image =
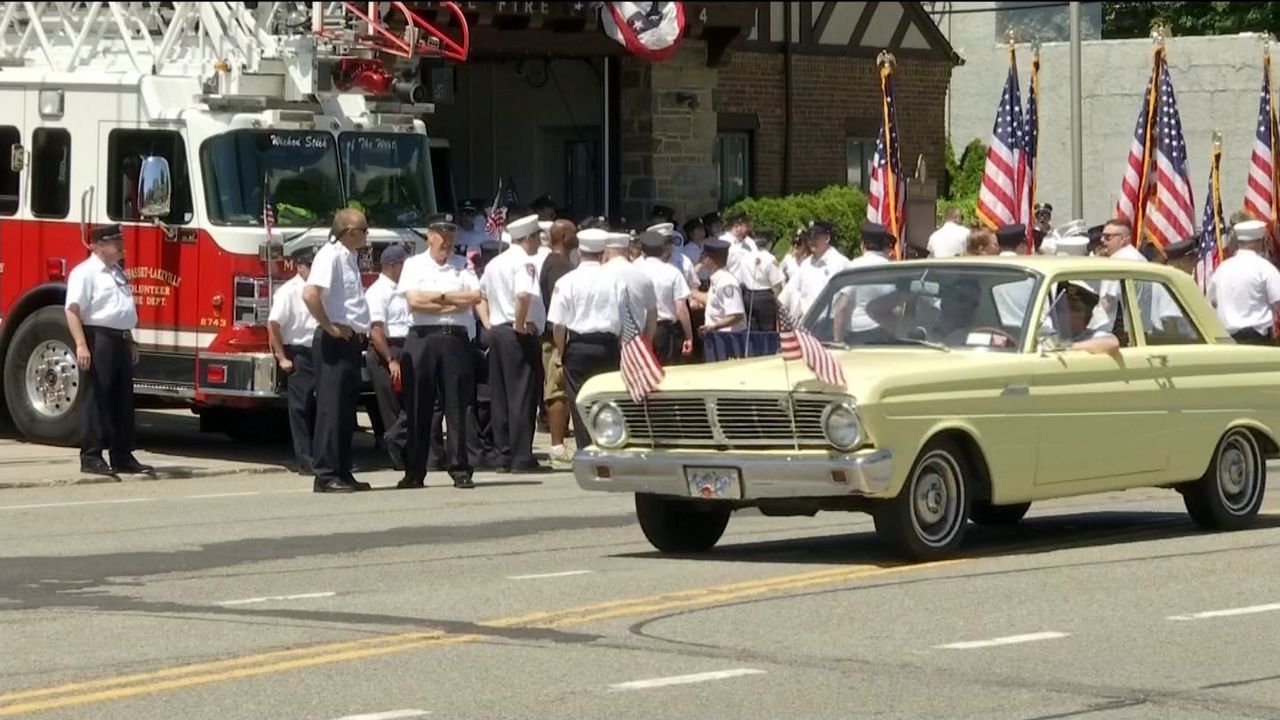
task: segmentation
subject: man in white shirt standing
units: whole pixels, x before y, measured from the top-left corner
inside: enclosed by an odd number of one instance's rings
[[[295,264],[297,274],[277,289],[272,300],[268,325],[270,346],[281,371],[287,374],[287,390],[289,423],[298,473],[302,475],[313,475],[313,438],[317,408],[315,390],[315,371],[312,344],[318,325],[302,300],[302,291],[308,277],[315,253],[315,248],[308,246],[295,251],[291,256]]]
[[[410,310],[402,293],[396,291],[408,253],[401,245],[391,245],[384,250],[379,259],[382,274],[366,291],[371,323],[369,348],[365,355],[367,368],[374,391],[388,452],[395,470],[404,470],[404,440],[400,428],[406,421],[401,400],[402,372],[400,359],[411,324]]]
[[[810,254],[801,264],[796,276],[788,283],[779,300],[797,322],[806,314],[813,303],[825,288],[831,277],[847,267],[849,260],[835,248],[836,234],[833,224],[825,221],[812,221],[809,227],[808,241]]]
[[[879,297],[892,293],[895,289],[894,285],[879,285],[857,284],[839,294],[833,302],[833,327],[832,334],[834,341],[855,344],[868,344],[886,339],[886,335],[879,322],[868,313],[868,305]],[[878,223],[864,222],[861,232],[862,254],[845,264],[845,268],[870,267],[886,265],[892,262],[887,253],[894,244],[894,240],[888,228]]]
[[[135,425],[133,390],[133,367],[139,355],[132,334],[138,323],[136,307],[129,281],[119,264],[124,256],[122,229],[118,224],[93,229],[90,234],[92,254],[69,273],[64,306],[68,327],[75,343],[77,364],[85,376],[85,398],[81,413],[81,472],[94,475],[141,474],[151,473],[152,469],[134,459]],[[109,443],[110,447],[110,466],[101,456]]]
[[[1233,256],[1223,261],[1211,278],[1207,294],[1225,328],[1237,342],[1247,344],[1274,345],[1275,320],[1280,311],[1280,271],[1263,255],[1267,234],[1264,222],[1251,220],[1238,223],[1234,227],[1238,248]]]
[[[397,487],[404,489],[425,487],[429,450],[433,443],[433,418],[436,405],[443,405],[447,428],[444,464],[457,488],[472,489],[474,464],[482,458],[473,457],[473,439],[468,436],[475,429],[468,418],[473,417],[477,391],[473,342],[477,333],[474,309],[482,302],[481,283],[463,258],[453,253],[458,231],[451,214],[437,214],[428,220],[428,251],[406,260],[396,291],[403,296],[412,314],[412,324],[401,358],[401,370],[404,381],[405,475]]]
[[[679,269],[661,258],[668,239],[656,232],[644,232],[639,237],[644,258],[636,265],[652,283],[655,296],[656,326],[653,344],[658,359],[665,365],[675,364],[692,353],[692,332],[687,301],[691,294],[686,281]]]
[[[969,229],[962,224],[963,218],[958,208],[952,207],[946,211],[944,223],[930,237],[928,241],[928,251],[930,257],[939,258],[948,258],[963,255],[966,250],[969,233]]]
[[[317,393],[317,412],[314,438],[313,463],[315,492],[350,492],[369,489],[369,484],[356,481],[352,473],[351,446],[356,426],[356,414],[361,382],[361,352],[371,323],[357,260],[357,252],[367,245],[368,225],[363,212],[346,207],[335,215],[330,240],[317,253],[303,291],[303,300],[318,326],[313,343]]]
[[[547,472],[548,468],[538,463],[532,453],[539,393],[542,380],[539,338],[544,327],[546,310],[541,298],[539,270],[545,257],[541,252],[539,219],[537,215],[528,215],[509,223],[505,229],[512,239],[511,247],[486,267],[481,283],[484,300],[480,317],[489,331],[489,371],[493,432],[500,471],[523,474]]]
[[[722,238],[708,238],[704,243],[704,260],[711,271],[704,322],[700,330],[704,340],[704,361],[711,362],[742,356],[741,352],[728,334],[740,332],[746,329],[745,320],[746,310],[742,295],[742,287],[737,278],[727,268],[730,250],[728,242]]]

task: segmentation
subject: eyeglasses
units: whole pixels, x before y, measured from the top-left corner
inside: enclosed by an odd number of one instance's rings
[[[369,229],[368,226],[355,226],[346,228],[345,232],[352,232],[367,233]]]
[[[1101,239],[1108,240],[1114,238],[1124,238],[1128,237],[1128,233],[1123,232],[1113,233],[1107,233],[1105,232],[1101,234]]]

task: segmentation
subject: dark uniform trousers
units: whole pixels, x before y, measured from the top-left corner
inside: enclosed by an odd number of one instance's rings
[[[390,444],[399,443],[396,448],[402,456],[404,449],[402,428],[407,422],[402,405],[401,393],[393,387],[389,370],[389,364],[370,344],[365,360],[374,392],[385,440]],[[406,338],[386,338],[392,359],[400,360],[406,340]]]
[[[112,466],[130,460],[135,442],[132,342],[130,332],[95,326],[84,326],[86,341],[91,353],[91,361],[87,381],[87,395],[81,421],[81,458],[102,459],[102,452],[109,446]]]
[[[566,393],[573,420],[575,444],[577,448],[585,448],[592,443],[584,418],[580,415],[576,401],[578,392],[588,379],[596,375],[619,370],[620,363],[619,337],[611,333],[577,333],[569,330],[566,340],[565,354],[562,361],[565,375]]]
[[[677,321],[658,321],[653,341],[655,353],[663,365],[672,365],[680,363],[683,358],[681,352],[684,339],[683,329]]]
[[[475,402],[467,412],[467,425],[466,444],[473,469],[496,469],[495,452],[492,442],[490,410],[491,401],[488,382],[488,360],[478,340],[470,345],[475,381]],[[431,436],[429,461],[431,469],[443,469],[445,465],[445,436],[444,425],[445,413],[442,401],[438,396],[431,424]]]
[[[691,327],[693,331],[693,355],[689,362],[696,362],[695,358],[702,358],[704,353],[703,349],[704,343],[703,338],[699,330],[705,323],[705,307],[695,309],[690,306],[690,313]],[[709,290],[709,280],[702,278],[698,290],[705,293]]]
[[[750,290],[745,286],[741,286],[746,316],[749,320],[748,329],[753,332],[777,332],[777,305],[776,298],[772,290]]]
[[[314,357],[311,347],[298,345],[285,345],[286,356],[293,364],[293,370],[287,377],[288,414],[295,458],[300,470],[309,474],[313,471],[314,460],[313,440],[317,411]]]
[[[446,466],[453,480],[470,479],[474,470],[469,452],[467,415],[474,410],[476,392],[473,350],[465,328],[457,326],[415,326],[410,331],[400,360],[404,385],[404,403],[408,435],[406,446],[406,480],[422,482],[427,475],[429,450],[432,443],[432,421],[438,398],[442,401],[449,430],[446,443]]]
[[[1273,332],[1262,333],[1253,328],[1246,328],[1230,334],[1237,343],[1245,344],[1260,345],[1273,345],[1274,341]]]
[[[349,340],[332,337],[322,329],[317,329],[312,345],[315,373],[317,410],[313,442],[313,469],[317,482],[333,479],[349,481],[354,479],[352,473],[351,447],[356,425],[356,412],[360,394],[363,335],[353,335]]]
[[[522,468],[535,466],[537,462],[532,453],[539,393],[542,377],[540,346],[538,335],[516,333],[510,323],[493,327],[489,339],[489,376],[493,437],[499,467]]]

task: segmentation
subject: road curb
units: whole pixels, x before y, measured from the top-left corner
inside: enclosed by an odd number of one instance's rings
[[[117,477],[89,476],[78,476],[14,481],[0,481],[0,489],[24,489],[78,485],[111,484],[126,482],[146,482],[181,479],[193,479],[278,473],[288,473],[287,468],[276,466],[254,466],[243,468],[206,468],[175,471],[158,472],[152,475],[122,475]]]

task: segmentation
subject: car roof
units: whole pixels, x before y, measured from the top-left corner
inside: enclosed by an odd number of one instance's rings
[[[951,258],[934,258],[894,261],[894,266],[945,266],[949,267],[998,266],[1022,268],[1037,271],[1047,275],[1070,273],[1104,273],[1111,274],[1132,272],[1137,273],[1152,273],[1172,278],[1189,276],[1184,270],[1154,262],[1119,261],[1108,258],[1092,256],[1083,257],[1074,256],[1018,255],[1014,256],[959,256]],[[871,265],[853,269],[883,269],[885,265]]]

